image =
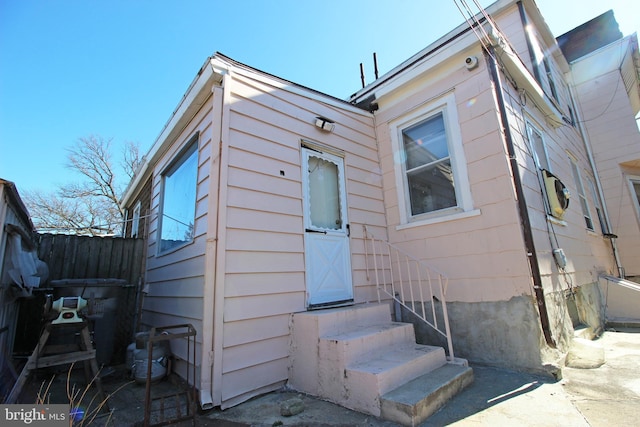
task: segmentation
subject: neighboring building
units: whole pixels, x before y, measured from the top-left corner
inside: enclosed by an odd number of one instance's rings
[[[577,109],[577,118],[593,154],[599,182],[590,181],[587,190],[593,194],[601,190],[606,204],[597,207],[594,216],[603,232],[615,235],[614,241],[618,251],[623,275],[635,281],[640,281],[640,135],[637,119],[640,108],[640,60],[637,33],[623,38],[611,11],[610,11],[557,38],[563,53],[569,59]],[[605,217],[610,221],[611,229],[607,231]]]
[[[27,209],[22,200],[14,183],[0,178],[0,377],[4,378],[0,392],[0,396],[5,394],[4,384],[10,385],[15,378],[7,379],[4,375],[13,369],[11,362],[20,298],[31,294],[32,288],[39,286],[41,279],[46,273],[45,268],[35,255],[35,248],[32,238],[32,234],[35,230]]]
[[[148,176],[144,184],[133,197],[131,204],[132,208],[126,210],[125,222],[123,228],[124,232],[122,237],[129,238],[141,238],[147,234],[148,226],[149,222],[148,222],[151,200],[151,181]]]
[[[610,237],[598,217],[605,204],[591,188],[598,180],[579,127],[569,84],[572,71],[533,0],[500,0],[489,7],[480,27],[462,25],[353,95],[347,103],[249,67],[218,53],[205,62],[129,187],[123,201],[132,214],[139,200],[149,200],[148,254],[143,323],[150,326],[193,322],[198,332],[198,385],[202,406],[228,407],[289,382],[295,385],[313,383],[291,378],[300,372],[290,356],[300,346],[290,324],[297,324],[295,314],[322,307],[378,301],[363,229],[440,271],[448,279],[447,302],[456,356],[493,365],[553,373],[566,354],[576,325],[585,324],[595,334],[602,330],[604,319],[598,276],[618,274]],[[420,341],[441,342],[417,326]],[[172,347],[179,360],[185,360],[184,348]],[[440,305],[440,298],[428,298],[425,305]]]
[[[630,279],[625,281],[607,276],[601,282],[605,297],[607,321],[626,321],[639,318],[640,308],[640,285],[633,282],[640,282],[640,133],[638,127],[638,114],[640,110],[640,63],[637,34],[623,37],[611,11],[594,19],[559,37],[558,42],[564,54],[570,62],[571,74],[575,96],[578,123],[592,152],[597,175],[595,180],[588,182],[587,190],[593,194],[601,194],[605,202],[602,206],[594,206],[595,212],[594,216],[603,233],[608,233],[617,255],[619,277]]]

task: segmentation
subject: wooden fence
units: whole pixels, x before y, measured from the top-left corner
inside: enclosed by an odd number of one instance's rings
[[[123,363],[128,343],[132,342],[136,310],[137,291],[144,275],[144,251],[145,243],[144,239],[81,236],[54,234],[37,234],[34,239],[37,248],[38,258],[46,263],[49,269],[49,285],[52,280],[73,279],[118,279],[126,281],[126,285],[120,286],[116,289],[117,304],[115,312],[105,313],[104,318],[93,321],[94,339],[98,347],[108,334],[110,354],[105,364]],[[16,336],[23,339],[16,338],[14,353],[30,353],[37,342],[41,326],[44,295],[40,292],[36,298],[24,301],[21,305]],[[55,295],[56,289],[49,291]]]
[[[38,258],[46,263],[49,268],[49,280],[97,278],[104,279],[124,279],[131,284],[137,284],[144,270],[143,260],[144,240],[142,239],[64,235],[56,234],[38,234],[35,239],[38,250]]]

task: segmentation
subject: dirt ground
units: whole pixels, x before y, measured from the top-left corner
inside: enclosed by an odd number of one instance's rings
[[[85,415],[85,420],[77,425],[106,426],[132,426],[143,423],[145,410],[145,385],[134,382],[124,365],[102,369],[101,381],[105,398],[101,398],[95,383],[89,385],[81,367],[75,367],[69,372],[69,365],[46,369],[41,369],[33,373],[20,397],[19,402],[24,404],[44,400],[44,403],[55,404],[69,404],[73,402],[73,407],[79,407]],[[182,384],[173,376],[152,384],[152,398],[168,395],[173,397],[165,400],[163,410],[164,420],[179,418],[187,414],[187,405]],[[163,420],[159,418],[160,401],[152,403],[153,416],[152,421],[157,423]],[[106,400],[106,406],[100,406]]]
[[[104,393],[108,396],[109,411],[95,412],[100,400],[95,385],[87,388],[83,369],[77,368],[70,373],[62,368],[37,370],[31,377],[20,398],[21,403],[37,402],[38,394],[46,396],[47,403],[68,403],[72,400],[86,412],[86,419],[77,425],[104,426],[131,426],[142,425],[145,411],[145,385],[133,382],[124,366],[108,369],[108,373],[101,378]],[[202,426],[232,427],[253,426],[356,426],[389,427],[396,425],[372,416],[355,412],[301,393],[283,389],[260,397],[224,411],[217,409],[204,412],[196,409],[195,424],[190,419],[172,424],[181,427],[193,425]],[[186,415],[185,385],[176,376],[171,376],[152,384],[151,424],[178,418],[176,407],[180,406],[180,415]],[[293,398],[303,401],[304,409],[302,413],[287,417],[280,414],[280,404]],[[164,418],[160,416],[161,406],[159,396],[171,396],[164,399]],[[74,390],[81,393],[73,400],[68,396],[74,394]]]

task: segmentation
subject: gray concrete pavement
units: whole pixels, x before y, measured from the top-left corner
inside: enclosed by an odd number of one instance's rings
[[[474,366],[475,382],[421,425],[425,427],[450,425],[457,426],[579,426],[602,427],[640,425],[640,328],[606,332],[595,342],[604,347],[605,363],[596,369],[563,368],[563,380],[556,381],[551,378],[483,366]],[[352,426],[391,427],[395,424],[291,391],[266,394],[225,411],[215,410],[199,414],[197,418],[197,426],[237,427],[248,426]],[[128,379],[125,372],[104,377],[105,392],[114,394],[109,398],[109,406],[113,411],[110,417],[98,417],[91,426],[130,426],[144,419],[144,385],[126,384]],[[66,398],[66,376],[63,371],[52,381],[50,373],[44,371],[36,375],[24,397],[24,402],[34,402],[40,386],[49,384],[50,403],[64,403]],[[304,412],[290,417],[280,415],[280,402],[299,396],[304,404]],[[164,380],[153,385],[155,391],[165,388],[172,390],[172,381]],[[78,385],[83,383],[82,370],[76,370],[79,377]],[[182,427],[192,423],[176,424]]]
[[[563,368],[563,379],[559,381],[529,374],[482,366],[474,366],[475,382],[420,426],[550,426],[583,426],[600,427],[640,425],[640,329],[627,329],[617,332],[607,331],[596,342],[604,347],[606,362],[597,369]],[[279,403],[299,394],[290,392],[268,394],[225,411],[213,411],[199,417],[198,424],[215,426],[222,422],[264,426],[281,425],[329,426],[342,425],[365,426],[390,426],[394,424],[305,396],[301,396],[305,404],[305,412],[291,417],[282,417],[279,413]]]

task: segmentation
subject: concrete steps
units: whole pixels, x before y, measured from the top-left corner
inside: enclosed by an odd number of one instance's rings
[[[335,335],[320,337],[319,344],[320,348],[320,352],[329,355],[335,355],[339,358],[338,362],[345,366],[361,358],[379,351],[387,347],[404,346],[415,343],[415,333],[412,324],[394,322],[359,326],[352,330]]]
[[[436,410],[460,389],[473,381],[473,373],[464,360],[457,359],[454,365],[448,364],[443,348],[416,344],[413,325],[391,321],[390,307],[386,304],[365,304],[351,307],[294,314],[292,322],[290,385],[294,388],[361,412],[367,413],[410,425],[420,422]],[[408,393],[415,394],[415,403],[409,404],[407,399],[395,403],[393,395],[404,396]],[[407,391],[402,391],[411,384],[415,385]],[[423,384],[423,390],[416,384]]]
[[[349,394],[345,406],[364,412],[380,416],[380,396],[406,383],[423,374],[446,364],[446,358],[443,348],[415,344],[410,347],[405,346],[387,349],[381,354],[377,354],[372,358],[356,362],[348,366],[345,370],[345,385],[350,390],[358,390],[358,392]]]
[[[473,373],[470,367],[462,365],[446,364],[434,370],[417,378],[381,396],[381,417],[387,420],[393,421],[406,426],[416,426],[438,410],[450,399],[467,386],[473,382]]]

